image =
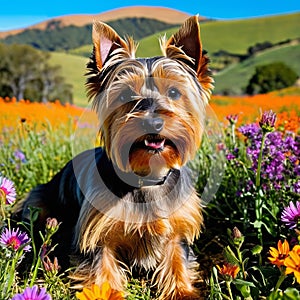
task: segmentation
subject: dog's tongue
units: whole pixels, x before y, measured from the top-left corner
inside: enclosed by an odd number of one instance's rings
[[[145,145],[148,147],[156,150],[161,149],[164,147],[165,140],[159,141],[151,141],[145,140]]]

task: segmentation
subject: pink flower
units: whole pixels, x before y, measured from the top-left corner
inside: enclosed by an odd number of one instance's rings
[[[52,300],[51,296],[47,293],[45,288],[41,288],[39,292],[38,290],[38,286],[34,285],[32,288],[28,287],[26,288],[22,294],[17,294],[11,299],[14,300]]]
[[[10,247],[14,250],[17,251],[20,247],[24,246],[23,250],[28,252],[31,248],[31,246],[27,244],[31,241],[31,240],[26,233],[19,231],[19,228],[10,230],[12,229],[5,228],[2,233],[0,237],[0,244],[4,247]]]
[[[298,201],[297,200],[296,205],[291,201],[287,207],[285,208],[284,209],[281,216],[281,221],[285,223],[291,229],[295,229],[300,221],[300,201]]]
[[[13,204],[16,199],[16,191],[14,185],[14,183],[8,179],[0,176],[0,198],[4,198],[6,204]]]

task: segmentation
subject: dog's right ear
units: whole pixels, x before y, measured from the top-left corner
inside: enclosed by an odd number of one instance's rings
[[[100,71],[103,67],[111,54],[117,49],[121,49],[120,53],[126,57],[134,57],[134,51],[132,51],[132,46],[130,41],[126,41],[121,38],[111,27],[101,22],[94,22],[92,36],[94,48],[94,57],[96,64],[98,70]]]

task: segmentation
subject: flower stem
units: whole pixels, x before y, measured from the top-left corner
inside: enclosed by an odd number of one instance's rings
[[[268,133],[263,133],[261,144],[260,152],[259,155],[257,165],[256,182],[256,186],[257,188],[260,187],[261,173],[262,157],[265,141],[267,134]]]
[[[232,144],[234,148],[236,144],[235,135],[235,124],[232,124],[231,126],[231,130]]]
[[[277,291],[282,283],[286,277],[284,270],[281,270],[281,275],[278,280],[277,282],[274,290]]]
[[[233,297],[231,289],[231,281],[227,281],[226,279],[226,286],[229,294],[229,298],[232,300],[233,300]]]
[[[9,277],[6,289],[6,294],[10,293],[10,291],[14,281],[15,275],[16,264],[21,256],[22,256],[23,251],[21,249],[20,253],[17,253],[15,257],[12,260],[12,261],[8,276],[10,276]]]

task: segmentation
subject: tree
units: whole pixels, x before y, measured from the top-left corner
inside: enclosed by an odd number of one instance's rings
[[[281,62],[275,62],[267,65],[257,66],[254,74],[251,78],[246,88],[246,93],[249,94],[266,93],[275,90],[280,89],[291,86],[295,83],[298,77],[297,73],[292,69],[288,66]]]
[[[72,102],[72,97],[71,86],[65,83],[64,79],[60,74],[60,66],[49,66],[48,61],[50,56],[48,53],[37,50],[29,46],[23,45],[0,45],[0,96],[15,96],[18,101],[25,98],[34,101],[44,102],[53,101],[57,99],[61,99],[65,102]]]

